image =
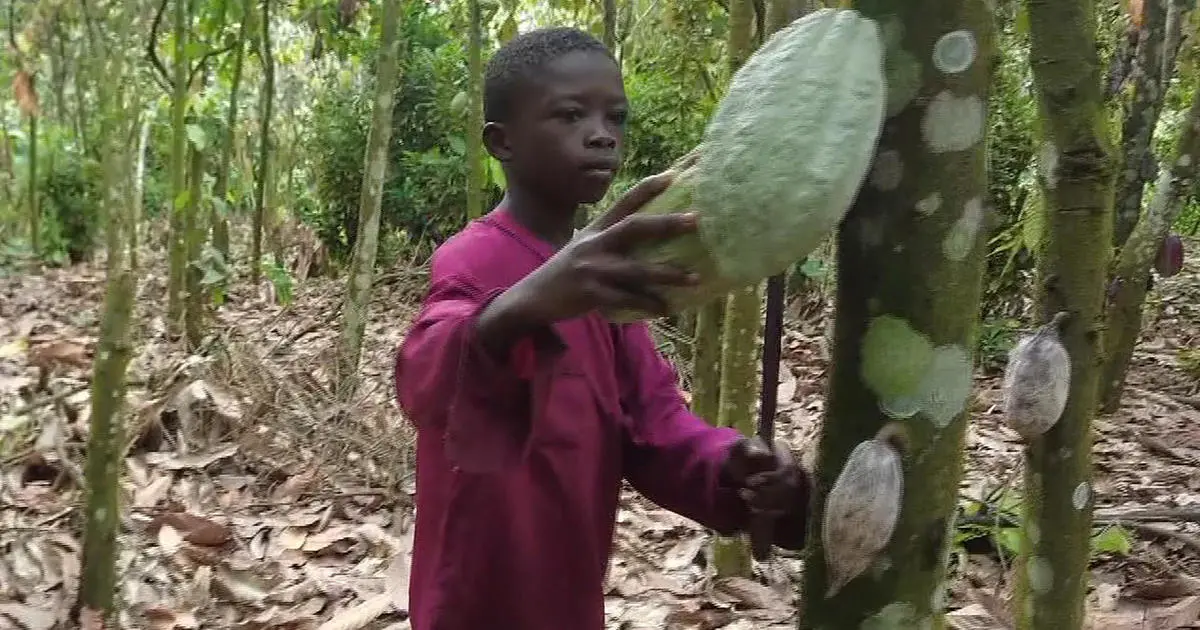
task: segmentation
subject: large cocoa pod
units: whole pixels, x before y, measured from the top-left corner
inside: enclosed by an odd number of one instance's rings
[[[886,425],[874,438],[862,442],[853,449],[828,496],[823,519],[822,538],[828,573],[829,587],[825,597],[831,597],[870,566],[890,540],[898,519],[903,495],[903,474],[898,437],[899,424]]]
[[[1154,267],[1161,277],[1170,277],[1176,275],[1182,270],[1183,262],[1183,246],[1182,241],[1178,234],[1170,234],[1164,238],[1160,246]]]
[[[1023,337],[1009,355],[1009,360],[1005,370],[1004,389],[1005,422],[1025,439],[1030,440],[1046,432],[1057,422],[1065,407],[1070,389],[1070,358],[1059,337],[1059,330],[1067,315],[1063,312],[1056,315],[1051,322],[1039,328],[1034,334]]]

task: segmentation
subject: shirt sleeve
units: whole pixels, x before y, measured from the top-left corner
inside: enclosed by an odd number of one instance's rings
[[[469,472],[497,472],[518,463],[529,448],[534,393],[543,389],[564,346],[549,326],[515,341],[507,357],[493,357],[481,344],[475,329],[479,314],[504,290],[481,291],[472,280],[457,275],[433,280],[421,310],[402,343],[396,357],[394,378],[398,402],[407,419],[422,431],[443,432],[447,456],[454,465]]]
[[[622,325],[617,333],[618,375],[622,391],[621,407],[631,420],[631,429],[628,436],[625,476],[636,489],[655,503],[726,535],[745,529],[749,510],[734,489],[721,485],[721,472],[732,446],[742,436],[734,429],[713,427],[692,413],[687,407],[678,387],[676,371],[657,350],[645,323]]]

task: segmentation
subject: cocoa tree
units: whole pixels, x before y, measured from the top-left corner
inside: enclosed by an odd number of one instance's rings
[[[962,468],[962,447],[972,383],[973,340],[980,300],[988,218],[985,155],[989,75],[993,48],[992,16],[986,0],[860,0],[853,7],[877,21],[886,45],[887,115],[871,172],[837,235],[837,290],[832,367],[818,455],[803,587],[803,628],[913,628],[941,626],[946,565],[954,530],[954,512]]]
[[[360,195],[359,220],[343,309],[341,344],[338,359],[338,391],[343,401],[355,391],[364,330],[366,322],[378,244],[381,205],[392,127],[392,111],[398,76],[399,39],[397,34],[400,9],[398,0],[384,0],[382,4],[380,53],[376,70],[376,96],[364,159],[365,167]]]
[[[1027,444],[1022,552],[1018,561],[1015,612],[1018,629],[1073,629],[1082,627],[1091,524],[1091,424],[1096,407],[1102,339],[1104,288],[1111,249],[1096,244],[1112,242],[1112,150],[1104,129],[1104,96],[1100,61],[1097,55],[1095,5],[1090,0],[1028,0],[1031,63],[1043,137],[1038,178],[1043,197],[1043,225],[1038,264],[1037,319],[1046,323],[1059,313],[1066,313],[1060,336],[1070,359],[1070,382],[1065,409],[1052,428]]]
[[[758,283],[733,292],[713,306],[701,307],[700,316],[708,320],[718,313],[715,309],[722,308],[719,375],[715,383],[718,387],[716,415],[703,416],[719,425],[735,428],[744,435],[753,435],[755,424],[755,405],[758,393],[756,373],[762,292]],[[753,51],[754,43],[752,38],[755,13],[754,0],[731,0],[729,6],[728,62],[731,74],[741,66]],[[751,567],[749,548],[744,538],[716,537],[713,545],[714,563],[718,576],[749,575]],[[698,339],[698,344],[712,344],[713,338]],[[704,323],[706,328],[712,325],[710,321]],[[706,355],[710,360],[718,357]]]

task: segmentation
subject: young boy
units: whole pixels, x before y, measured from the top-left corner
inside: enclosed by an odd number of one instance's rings
[[[574,28],[534,30],[509,42],[490,61],[485,78],[485,146],[504,167],[509,189],[499,206],[442,245],[433,257],[431,284],[422,309],[397,356],[395,379],[400,406],[417,428],[417,512],[410,598],[414,630],[602,630],[604,623],[603,585],[610,552],[622,478],[654,502],[727,535],[745,530],[752,512],[775,518],[775,545],[796,549],[804,544],[808,479],[781,447],[773,450],[730,429],[715,429],[689,412],[677,388],[676,374],[655,348],[645,323],[615,326],[601,318],[597,308],[626,307],[663,312],[656,287],[695,281],[686,270],[640,263],[622,255],[631,245],[696,229],[691,216],[629,216],[669,184],[670,173],[644,180],[587,229],[575,235],[572,228],[579,204],[600,201],[618,169],[627,105],[619,69],[605,46]]]

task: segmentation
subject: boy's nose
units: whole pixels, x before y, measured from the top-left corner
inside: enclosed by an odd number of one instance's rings
[[[616,147],[617,141],[614,135],[607,131],[602,125],[598,128],[594,129],[588,134],[586,145],[590,148],[612,149]]]

